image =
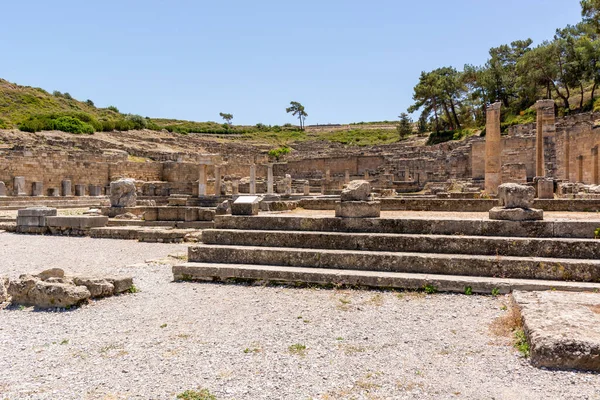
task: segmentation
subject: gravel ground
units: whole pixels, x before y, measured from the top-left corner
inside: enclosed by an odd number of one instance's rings
[[[554,372],[533,368],[502,338],[492,336],[488,324],[501,314],[507,298],[438,294],[432,295],[368,291],[305,289],[201,283],[173,283],[167,255],[185,251],[185,245],[144,244],[131,241],[1,234],[0,239],[0,275],[13,275],[55,265],[74,272],[132,274],[141,292],[96,301],[69,312],[38,312],[8,308],[0,311],[0,399],[174,399],[177,394],[189,389],[206,388],[219,399],[557,399],[600,399],[600,375],[570,372]],[[164,261],[145,263],[153,258]]]

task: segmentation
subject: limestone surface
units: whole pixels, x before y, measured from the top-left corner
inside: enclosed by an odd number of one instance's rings
[[[532,364],[536,366],[557,369],[572,369],[596,371],[600,371],[600,314],[600,293],[577,293],[553,291],[543,292],[523,292],[517,291],[513,295],[521,311],[525,329],[530,346]]]
[[[11,280],[8,289],[8,293],[13,303],[28,306],[34,306],[39,308],[70,307],[78,304],[84,301],[90,297],[90,291],[84,286],[77,286],[65,283],[53,282],[44,281],[31,275],[23,275],[17,280]]]
[[[494,207],[489,212],[489,218],[493,220],[525,221],[543,220],[543,210],[538,209],[524,208],[516,208]]]
[[[526,209],[531,208],[531,206],[535,197],[535,190],[532,186],[527,186],[514,183],[506,183],[498,186],[498,197],[502,206],[509,208],[521,208]]]
[[[355,180],[348,183],[342,191],[341,196],[341,201],[368,201],[370,196],[371,190],[371,186],[369,182],[365,180]]]
[[[136,205],[137,197],[135,183],[136,182],[132,179],[123,178],[116,181],[110,182],[110,199],[112,207],[135,207]]]
[[[381,203],[373,201],[344,201],[336,203],[335,216],[343,218],[376,218],[380,217],[381,209]]]

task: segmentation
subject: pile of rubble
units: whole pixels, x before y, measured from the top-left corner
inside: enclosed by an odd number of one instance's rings
[[[55,308],[69,308],[83,303],[88,300],[112,296],[132,291],[134,280],[130,277],[106,277],[102,278],[73,276],[67,276],[61,268],[53,268],[34,274],[23,274],[17,279],[0,278],[0,303],[8,301],[15,305],[32,306],[40,309]]]

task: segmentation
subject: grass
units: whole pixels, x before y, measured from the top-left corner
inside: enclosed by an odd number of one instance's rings
[[[140,291],[141,290],[134,285],[132,285],[128,290],[128,292],[133,294],[135,293],[139,293]]]
[[[184,400],[217,400],[216,396],[210,393],[208,389],[201,389],[197,390],[187,390],[184,392],[177,395],[177,399]]]
[[[297,343],[297,344],[290,345],[288,348],[288,353],[301,356],[305,356],[306,354],[307,349],[306,345]]]
[[[512,297],[510,303],[501,307],[501,309],[505,312],[490,324],[490,329],[493,334],[502,337],[510,338],[514,347],[525,357],[529,357],[530,353],[530,349],[524,329],[522,317],[518,306]]]

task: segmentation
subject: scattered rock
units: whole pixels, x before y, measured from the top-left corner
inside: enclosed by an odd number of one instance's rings
[[[136,182],[132,179],[123,178],[116,181],[110,182],[110,201],[112,207],[135,207],[136,205],[137,197],[135,183]]]
[[[498,186],[498,197],[502,206],[506,208],[516,208],[529,209],[533,203],[535,196],[535,190],[532,186],[527,186],[514,183],[506,183]]]
[[[85,286],[89,291],[91,295],[91,298],[97,298],[111,296],[114,294],[114,285],[110,282],[104,279],[98,278],[91,278],[75,277],[73,280],[74,284],[78,286]]]
[[[65,276],[64,270],[59,268],[52,268],[43,271],[33,275],[44,281],[48,280],[50,278],[64,278]]]
[[[365,180],[356,180],[349,182],[346,186],[342,191],[341,196],[341,201],[368,201],[370,196],[371,191],[371,187],[369,182]]]
[[[128,291],[133,285],[133,278],[131,277],[110,277],[105,279],[114,286],[114,293],[115,295],[123,293]]]
[[[231,214],[231,203],[228,199],[219,204],[216,208],[216,215],[224,215]]]
[[[120,214],[115,216],[115,219],[131,220],[135,220],[139,219],[139,217],[132,213],[128,212],[126,213]]]
[[[6,302],[8,299],[8,293],[7,288],[9,283],[8,278],[4,277],[0,277],[0,303]]]

